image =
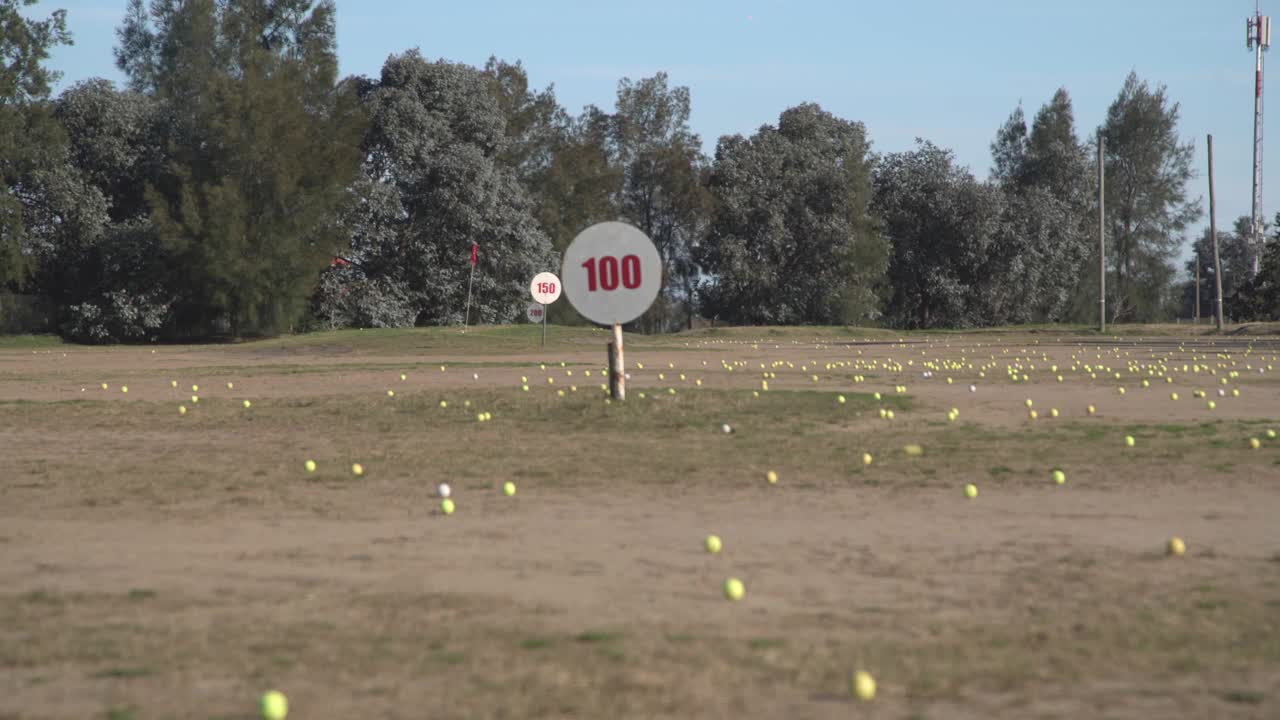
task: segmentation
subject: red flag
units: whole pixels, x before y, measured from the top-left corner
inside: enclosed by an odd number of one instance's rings
[[[474,267],[477,263],[478,244],[473,242],[471,250],[470,264]]]

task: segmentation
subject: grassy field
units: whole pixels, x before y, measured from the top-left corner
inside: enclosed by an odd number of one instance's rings
[[[89,348],[33,339],[0,341],[0,428],[8,469],[0,483],[0,718],[251,718],[265,689],[284,690],[296,718],[652,717],[697,718],[1275,717],[1280,711],[1280,521],[1280,414],[1280,338],[1175,334],[1167,328],[1138,328],[1119,337],[1070,334],[1070,329],[928,334],[833,328],[737,328],[628,339],[629,400],[608,404],[602,391],[605,332],[552,327],[545,351],[532,327],[460,330],[344,331],[229,345]],[[879,684],[873,701],[851,698],[850,675],[868,670]],[[742,601],[725,600],[720,585],[734,576],[747,586]],[[451,484],[457,512],[440,513],[439,482]],[[1183,537],[1187,554],[1167,556],[1166,541]],[[720,554],[702,550],[709,533],[724,539]]]

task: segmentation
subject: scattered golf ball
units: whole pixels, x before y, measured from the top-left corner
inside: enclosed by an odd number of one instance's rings
[[[873,457],[871,453],[862,453],[862,461],[864,465],[870,465],[873,461]]]
[[[439,483],[437,490],[438,495],[442,498],[449,498],[451,495],[451,490],[450,486],[446,483]]]
[[[778,475],[774,470],[769,470],[766,474],[766,479],[769,484],[776,484],[778,480]]]
[[[1126,447],[1134,447],[1136,444],[1136,439],[1132,436],[1126,435],[1124,439],[1124,444],[1125,442]]]
[[[316,471],[317,466],[314,460],[309,459],[305,461],[304,466],[307,472],[312,473]]]
[[[724,434],[729,434],[733,431],[729,424],[725,423],[726,424],[722,424],[721,429]]]
[[[978,494],[978,490],[974,484],[970,483],[965,485],[964,491],[967,498],[971,499],[976,498]]]
[[[723,590],[725,597],[734,601],[738,601],[742,599],[745,593],[745,588],[741,580],[734,578],[729,578],[724,582]]]
[[[262,717],[266,720],[285,720],[288,712],[288,705],[286,696],[278,690],[271,690],[263,695],[260,702],[260,709]]]
[[[243,407],[247,409],[251,407],[251,401],[247,399],[243,401]]]
[[[509,497],[514,495],[516,492],[516,485],[512,481],[508,481],[503,484],[502,490],[504,495]]]
[[[722,540],[716,535],[712,534],[707,536],[705,540],[705,548],[708,553],[715,554],[720,552],[722,548]]]
[[[1057,484],[1061,484],[1065,483],[1066,477],[1064,471],[1058,469],[1052,470],[1051,476],[1052,480]]]
[[[452,515],[456,508],[454,501],[452,499],[446,498],[441,501],[440,508],[444,515]]]
[[[876,690],[876,686],[874,678],[868,673],[864,671],[859,671],[854,674],[852,681],[852,691],[855,697],[863,701],[868,701],[874,698]]]
[[[178,409],[179,414],[184,416],[187,412],[187,408],[184,406],[180,405]]]
[[[234,389],[234,386],[232,382],[227,382],[226,385],[227,389]]]
[[[354,463],[351,467],[353,474],[357,476],[362,476],[364,472],[363,466],[359,463]]]
[[[1185,553],[1186,549],[1184,541],[1180,538],[1175,536],[1168,541],[1167,548],[1167,552],[1171,555],[1180,556]]]
[[[1249,439],[1249,444],[1252,449],[1259,449],[1261,446],[1261,442],[1258,438],[1254,437]]]

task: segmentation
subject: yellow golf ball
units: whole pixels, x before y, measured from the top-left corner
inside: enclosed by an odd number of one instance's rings
[[[722,540],[717,536],[713,534],[707,536],[705,540],[705,548],[708,553],[715,554],[720,552],[722,548]]]
[[[288,712],[288,705],[286,696],[282,693],[273,689],[262,696],[260,704],[262,717],[266,720],[284,720]]]
[[[864,671],[858,671],[853,676],[851,689],[855,697],[863,701],[869,701],[874,698],[876,690],[876,684],[874,678],[868,673]]]
[[[729,578],[724,582],[723,590],[725,597],[731,600],[736,601],[741,600],[745,593],[745,588],[742,582],[736,578]]]

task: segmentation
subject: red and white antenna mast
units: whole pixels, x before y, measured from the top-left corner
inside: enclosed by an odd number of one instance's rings
[[[1252,275],[1256,276],[1259,271],[1260,261],[1263,251],[1263,163],[1263,92],[1264,86],[1263,53],[1270,48],[1270,17],[1260,15],[1260,7],[1256,5],[1255,16],[1247,20],[1247,48],[1255,53],[1256,74],[1255,79],[1254,143],[1253,164],[1253,190],[1251,224],[1251,244],[1253,251]]]

